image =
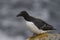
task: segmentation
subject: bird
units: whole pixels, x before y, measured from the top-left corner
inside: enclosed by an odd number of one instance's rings
[[[22,11],[15,17],[23,17],[26,23],[26,24],[30,31],[34,33],[34,34],[38,34],[45,33],[49,32],[49,30],[53,31],[51,30],[56,30],[53,26],[40,19],[38,18],[32,17],[34,16],[29,15],[27,11]]]

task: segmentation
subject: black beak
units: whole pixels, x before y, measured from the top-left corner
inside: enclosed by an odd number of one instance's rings
[[[19,15],[15,16],[18,17],[19,17]]]
[[[15,17],[20,17],[18,15]]]
[[[22,15],[19,14],[15,17],[18,17]]]

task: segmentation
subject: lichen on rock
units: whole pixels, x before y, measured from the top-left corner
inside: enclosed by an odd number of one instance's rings
[[[60,38],[60,34],[52,34],[44,33],[42,34],[37,34],[34,36],[28,38],[28,40],[59,40]]]

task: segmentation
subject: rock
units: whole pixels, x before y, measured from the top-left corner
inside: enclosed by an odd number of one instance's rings
[[[46,33],[42,34],[38,34],[34,36],[28,38],[27,40],[60,40],[60,34],[49,34]]]

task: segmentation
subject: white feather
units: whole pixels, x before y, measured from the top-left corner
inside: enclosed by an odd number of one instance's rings
[[[38,34],[47,32],[48,31],[44,31],[42,30],[37,28],[34,24],[34,23],[26,21],[27,26],[30,30],[31,31],[34,33]]]

